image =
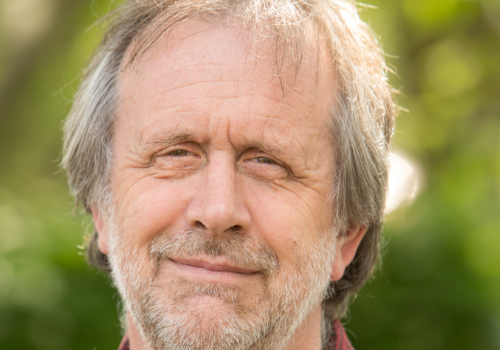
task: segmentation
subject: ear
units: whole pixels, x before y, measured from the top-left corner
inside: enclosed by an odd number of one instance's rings
[[[102,253],[106,255],[109,253],[108,244],[108,238],[106,226],[102,216],[99,210],[92,206],[91,210],[94,223],[94,226],[98,234],[98,247],[101,252]]]
[[[367,226],[356,225],[352,226],[346,234],[338,237],[337,242],[336,250],[336,254],[330,277],[331,281],[337,281],[341,279],[345,272],[345,268],[350,264],[354,257],[359,245],[365,234],[368,228]]]

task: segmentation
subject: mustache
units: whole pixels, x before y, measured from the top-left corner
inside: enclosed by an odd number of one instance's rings
[[[276,254],[270,247],[259,244],[246,235],[235,233],[222,237],[218,236],[214,237],[200,230],[192,229],[174,232],[170,231],[156,237],[151,242],[149,248],[150,256],[154,258],[157,267],[164,260],[172,257],[181,258],[188,258],[198,256],[202,254],[214,257],[223,257],[229,262],[238,267],[257,269],[267,276],[276,274],[279,268],[279,262]]]

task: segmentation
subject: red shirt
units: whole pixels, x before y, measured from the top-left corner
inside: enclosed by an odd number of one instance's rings
[[[329,340],[325,349],[323,350],[354,350],[351,343],[348,338],[342,325],[337,319],[333,323],[333,329],[334,331],[332,336]],[[130,350],[128,338],[126,334],[122,341],[118,350]]]

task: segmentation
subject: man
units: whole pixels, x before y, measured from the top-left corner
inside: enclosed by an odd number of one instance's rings
[[[365,283],[377,261],[387,182],[387,157],[393,122],[393,106],[381,52],[366,25],[359,20],[354,5],[344,0],[311,0],[298,2],[283,0],[246,1],[216,0],[138,0],[126,2],[110,17],[113,22],[86,73],[65,126],[65,164],[74,196],[94,218],[95,231],[88,245],[89,263],[109,271],[124,303],[124,338],[120,349],[142,350],[193,349],[352,349],[339,320],[345,313],[349,297]]]

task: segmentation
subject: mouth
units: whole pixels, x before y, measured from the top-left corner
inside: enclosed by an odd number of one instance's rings
[[[214,278],[218,281],[228,279],[252,277],[260,273],[258,270],[236,266],[226,261],[208,261],[208,259],[194,258],[170,258],[169,260],[174,263],[177,267],[185,273],[193,275],[199,278]]]

